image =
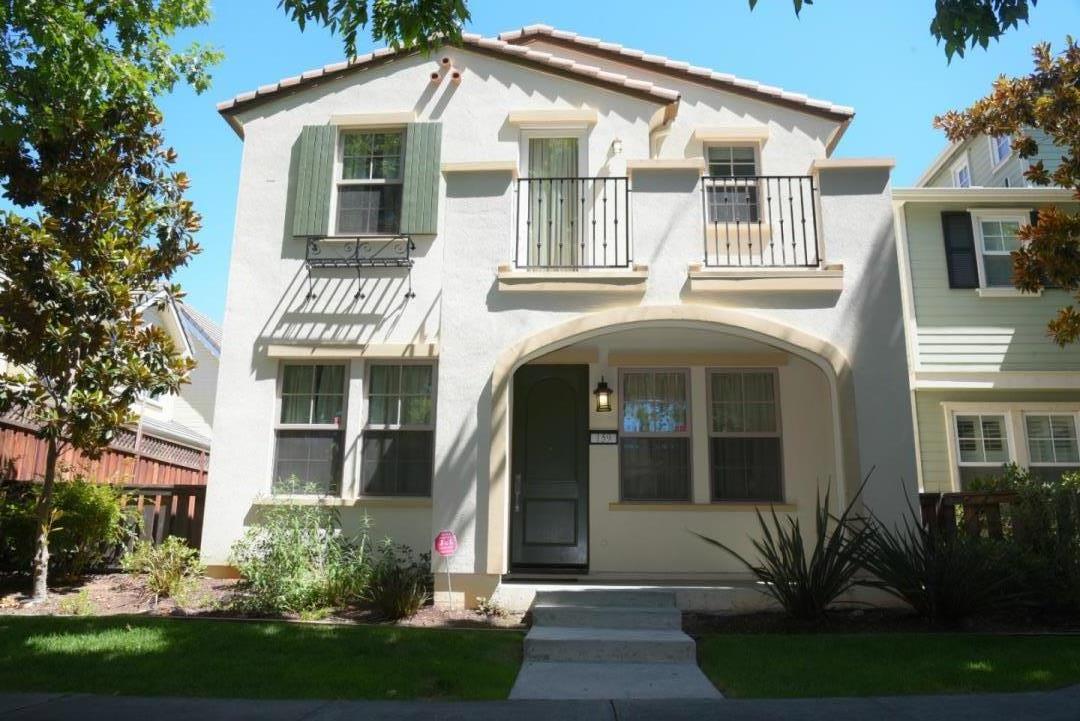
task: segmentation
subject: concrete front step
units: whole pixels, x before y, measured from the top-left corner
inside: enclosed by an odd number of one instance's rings
[[[696,658],[696,648],[693,640],[683,632],[675,630],[651,630],[534,626],[524,640],[524,659],[531,662],[612,662],[643,663],[694,663]]]
[[[571,663],[525,662],[522,667],[510,695],[510,699],[719,699],[723,697],[696,665],[680,663]]]
[[[672,608],[676,606],[674,592],[659,590],[626,590],[584,589],[582,590],[537,590],[535,597],[535,605],[552,606],[628,607]]]
[[[681,612],[675,607],[659,607],[637,606],[628,607],[608,606],[587,606],[537,605],[532,608],[533,626],[578,627],[655,630],[681,630]]]

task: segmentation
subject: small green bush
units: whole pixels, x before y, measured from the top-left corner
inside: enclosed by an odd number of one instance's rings
[[[156,600],[162,597],[181,598],[193,587],[196,579],[203,574],[204,568],[200,561],[198,550],[188,546],[185,540],[170,535],[163,543],[157,546],[148,541],[138,541],[132,549],[121,558],[121,566],[126,572],[143,576],[147,590]]]
[[[234,604],[241,611],[271,614],[312,612],[327,607],[339,607],[359,599],[365,590],[370,571],[367,554],[366,518],[357,536],[349,537],[343,533],[337,508],[283,501],[263,508],[258,524],[250,527],[232,548],[231,559],[244,582]]]
[[[807,547],[798,516],[781,519],[773,508],[768,522],[761,513],[757,513],[761,536],[751,540],[760,560],[756,564],[720,541],[695,533],[701,539],[733,556],[764,584],[764,591],[776,600],[790,617],[805,621],[818,620],[841,595],[856,585],[869,537],[869,527],[853,517],[853,508],[861,492],[861,487],[838,519],[829,512],[831,491],[827,489],[823,500],[818,494],[812,547]]]
[[[412,617],[432,598],[433,588],[430,555],[426,553],[416,556],[411,548],[403,544],[395,544],[388,539],[381,544],[379,556],[372,569],[366,597],[380,615],[389,620],[398,620]]]
[[[55,577],[65,579],[77,578],[101,567],[138,534],[139,518],[122,488],[110,484],[89,482],[84,476],[76,475],[59,481],[54,485],[54,512],[49,535],[50,571]],[[12,572],[29,572],[37,530],[36,505],[42,488],[37,485],[10,484],[4,488],[0,497],[0,567]]]
[[[94,614],[95,608],[88,591],[85,588],[76,593],[63,596],[59,601],[57,605],[57,613],[61,615],[80,616],[90,616]]]

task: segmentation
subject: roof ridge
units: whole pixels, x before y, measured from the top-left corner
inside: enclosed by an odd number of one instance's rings
[[[771,86],[725,73],[719,73],[709,68],[693,66],[686,62],[674,60],[661,55],[648,54],[644,51],[559,29],[546,24],[532,24],[518,29],[499,33],[498,38],[506,42],[519,41],[535,38],[549,38],[571,44],[582,49],[582,51],[620,56],[629,60],[697,79],[706,79],[742,90],[752,92],[834,115],[852,117],[855,113],[854,108],[836,104],[826,100],[813,98],[805,94],[788,91],[776,86]]]

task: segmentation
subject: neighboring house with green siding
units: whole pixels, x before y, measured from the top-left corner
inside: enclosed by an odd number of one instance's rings
[[[1032,128],[1027,131],[1037,143],[1039,153],[1031,159],[1020,158],[1011,148],[1010,136],[979,136],[962,142],[949,145],[934,161],[916,183],[917,187],[959,188],[974,187],[993,187],[1022,188],[1030,185],[1024,175],[1025,171],[1036,162],[1041,161],[1049,172],[1053,172],[1060,164],[1064,151],[1053,143],[1047,134],[1039,129]]]
[[[1080,346],[1058,347],[1047,335],[1047,321],[1071,299],[1065,291],[1049,289],[1037,294],[1022,294],[1011,286],[1011,251],[1017,247],[1016,231],[1031,220],[1033,210],[1050,204],[1076,209],[1069,190],[1020,187],[924,187],[893,190],[894,214],[901,275],[913,419],[917,441],[919,485],[924,492],[962,490],[974,479],[999,474],[1003,463],[1014,462],[1048,476],[1079,467],[1077,430],[1080,425]]]

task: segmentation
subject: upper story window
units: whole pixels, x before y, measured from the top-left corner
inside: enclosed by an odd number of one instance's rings
[[[783,496],[781,480],[781,441],[776,370],[718,370],[709,373],[710,405],[710,437],[711,483],[713,501],[781,501]]]
[[[282,366],[279,396],[279,412],[275,432],[276,437],[273,490],[277,492],[326,494],[336,492],[340,487],[343,426],[342,421],[345,405],[345,365],[288,364]]]
[[[398,130],[359,131],[349,130],[341,132],[339,146],[339,174],[336,191],[337,204],[336,233],[342,235],[362,235],[395,234],[400,230],[403,180],[404,131]]]
[[[977,246],[979,252],[982,283],[983,287],[1012,287],[1012,252],[1019,249],[1020,244],[1017,235],[1020,226],[1026,223],[1027,219],[1021,216],[1013,217],[1009,216],[975,215]]]
[[[708,222],[713,223],[756,222],[760,219],[757,184],[754,179],[758,174],[755,148],[748,146],[710,146],[706,148],[709,177],[707,186]]]
[[[951,171],[953,186],[959,188],[966,188],[971,187],[972,181],[970,167],[965,153],[952,167]]]
[[[989,138],[991,158],[992,164],[995,168],[1007,159],[1011,153],[1011,138],[1007,135],[993,136]]]
[[[691,501],[691,441],[689,423],[689,372],[685,369],[639,370],[622,371],[620,396],[623,437],[619,443],[621,491],[622,501]]]

